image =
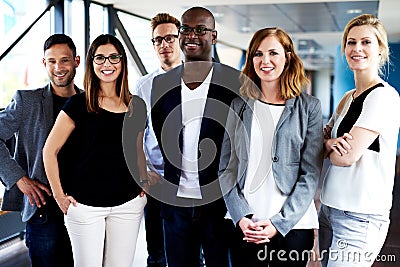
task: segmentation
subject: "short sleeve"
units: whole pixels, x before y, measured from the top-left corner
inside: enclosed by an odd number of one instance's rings
[[[77,124],[82,117],[82,113],[85,112],[86,108],[86,97],[84,92],[82,92],[82,93],[71,96],[66,102],[63,107],[62,110]]]
[[[385,131],[385,128],[389,125],[397,124],[398,127],[400,123],[399,118],[400,108],[399,95],[395,89],[389,86],[379,87],[372,91],[366,98],[363,104],[363,107],[360,115],[354,126],[357,126],[377,132],[381,134]]]

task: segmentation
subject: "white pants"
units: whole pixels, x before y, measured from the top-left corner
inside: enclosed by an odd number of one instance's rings
[[[147,201],[146,195],[142,197],[138,196],[136,198],[119,206],[111,207],[93,207],[78,203],[76,207],[70,205],[67,213],[64,217],[69,236],[71,241],[75,265],[77,267],[132,267],[136,248],[136,244],[141,221],[144,213],[144,208]]]

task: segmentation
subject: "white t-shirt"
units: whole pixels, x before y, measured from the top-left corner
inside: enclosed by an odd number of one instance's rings
[[[244,190],[244,195],[249,205],[254,212],[253,216],[253,220],[258,221],[268,219],[279,213],[287,199],[287,195],[283,194],[276,185],[272,170],[271,152],[272,144],[275,128],[284,109],[285,105],[274,105],[261,102],[257,100],[255,103],[252,123],[250,144],[249,159]],[[312,201],[307,211],[293,229],[318,229],[318,220],[317,213],[314,201]]]
[[[400,123],[400,100],[398,92],[387,83],[381,82],[384,86],[373,89],[366,97],[363,103],[361,113],[354,125],[360,127],[374,131],[379,133],[379,153],[368,148],[358,161],[350,166],[343,167],[331,165],[326,174],[324,180],[321,193],[321,202],[326,205],[337,209],[368,214],[375,214],[388,215],[392,204],[392,192],[393,188],[398,134]],[[338,128],[353,101],[352,91],[345,96],[346,98],[341,114],[338,114],[336,110],[328,124],[332,127],[332,138],[336,138]]]
[[[212,68],[208,75],[202,84],[194,90],[189,89],[185,84],[183,80],[181,82],[182,89],[181,93],[182,103],[182,117],[183,133],[182,170],[177,195],[179,197],[198,199],[202,199],[198,173],[198,149],[199,137],[203,115],[212,74]]]

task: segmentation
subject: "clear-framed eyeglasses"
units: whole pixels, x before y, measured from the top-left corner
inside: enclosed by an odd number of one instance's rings
[[[152,41],[154,45],[161,45],[163,40],[164,40],[168,43],[172,43],[174,42],[177,37],[178,39],[178,35],[168,34],[170,35],[166,35],[162,37],[163,36],[158,36],[151,39],[151,41]]]
[[[104,64],[107,59],[108,59],[111,64],[118,64],[123,56],[118,54],[113,54],[107,57],[103,55],[99,54],[98,55],[94,55],[93,58],[94,63],[98,64],[96,65],[100,65]]]

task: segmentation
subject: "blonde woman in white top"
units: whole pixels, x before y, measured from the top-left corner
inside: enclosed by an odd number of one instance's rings
[[[330,158],[331,165],[324,179],[321,195],[321,200],[319,240],[323,266],[371,266],[379,252],[385,240],[389,224],[389,214],[392,203],[392,199],[397,141],[400,120],[398,115],[400,111],[400,100],[398,92],[380,78],[379,73],[382,66],[388,61],[389,53],[386,31],[382,23],[374,15],[364,14],[351,20],[345,28],[342,43],[342,48],[349,66],[353,72],[356,88],[346,93],[325,129],[325,155]]]

